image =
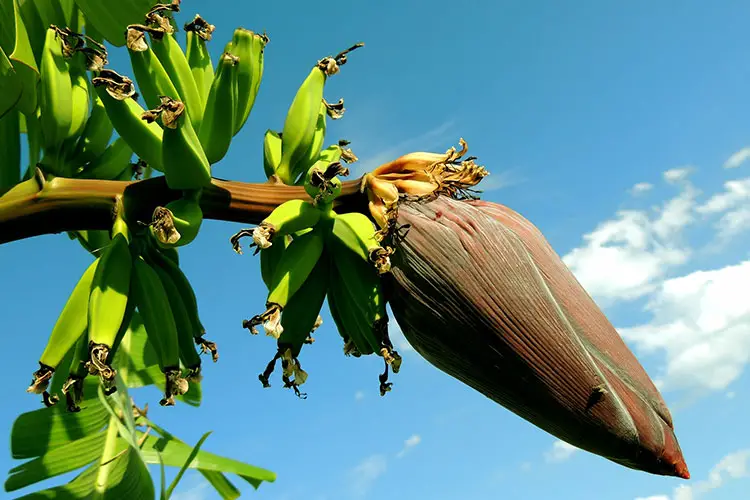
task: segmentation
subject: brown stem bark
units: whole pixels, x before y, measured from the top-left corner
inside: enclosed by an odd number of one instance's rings
[[[126,218],[131,224],[136,221],[149,222],[155,207],[164,205],[180,196],[180,192],[171,190],[167,186],[162,176],[140,181],[109,181],[84,179],[54,178],[48,181],[39,180],[37,189],[31,189],[27,192],[11,191],[0,197],[0,244],[46,234],[77,230],[110,229],[113,221],[113,208],[118,197],[123,197],[127,211]],[[206,219],[258,224],[276,207],[289,199],[307,199],[307,195],[302,187],[265,183],[247,183],[215,179],[210,187],[205,188],[200,203]],[[365,211],[367,207],[366,197],[359,192],[359,179],[343,182],[343,193],[334,203],[338,212]]]

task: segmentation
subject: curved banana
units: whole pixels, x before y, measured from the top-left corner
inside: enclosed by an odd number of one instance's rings
[[[364,314],[361,313],[359,308],[342,281],[347,278],[342,276],[335,265],[330,265],[330,273],[327,299],[330,312],[338,331],[344,342],[344,352],[347,356],[351,355],[355,357],[370,355],[378,351],[379,345],[372,343],[372,337],[369,333],[371,329]]]
[[[325,138],[326,128],[326,123],[327,107],[324,99],[321,102],[313,137],[308,150],[304,155],[304,159],[295,165],[292,172],[292,176],[295,185],[301,185],[305,182],[305,177],[304,173],[319,159]]]
[[[162,97],[162,104],[157,108],[144,113],[144,120],[152,122],[160,115],[164,128],[162,142],[162,163],[167,184],[170,189],[177,190],[195,190],[211,185],[211,167],[197,135],[189,119],[185,114],[185,106],[181,101],[172,99],[168,97]]]
[[[269,43],[269,38],[264,34],[258,34],[243,28],[237,28],[234,32],[232,41],[233,53],[240,58],[237,71],[237,101],[235,109],[234,126],[232,135],[236,135],[242,128],[246,122],[253,107],[258,94],[263,75],[265,46]]]
[[[132,172],[131,160],[133,151],[129,144],[120,136],[109,146],[104,151],[101,155],[89,163],[81,167],[78,171],[74,172],[73,177],[78,178],[82,178],[108,180],[112,180],[116,179],[122,175],[124,171]]]
[[[270,178],[276,174],[276,171],[281,161],[281,144],[282,142],[281,135],[277,132],[268,129],[264,136],[264,147],[263,158],[264,172],[267,178]]]
[[[178,94],[169,96],[180,100],[185,104],[186,111],[193,127],[197,132],[201,129],[204,113],[203,101],[200,95],[189,64],[185,54],[173,34],[163,32],[159,34],[155,31],[150,31],[151,48],[163,66]]]
[[[152,246],[149,250],[149,257],[152,265],[157,265],[167,272],[176,286],[181,296],[192,325],[191,333],[195,344],[200,346],[201,353],[210,353],[214,362],[218,362],[218,351],[215,343],[203,338],[206,331],[200,319],[196,295],[189,280],[184,274],[180,268],[178,262],[174,262],[174,257],[170,255],[170,249],[156,248]]]
[[[91,80],[106,110],[107,116],[120,137],[124,139],[133,150],[135,154],[155,170],[163,172],[164,168],[162,160],[162,146],[163,130],[158,124],[145,121],[142,117],[146,111],[132,98],[135,92],[132,80],[105,68],[99,75]]]
[[[133,279],[131,286],[135,301],[144,323],[149,340],[153,345],[159,356],[160,369],[165,373],[166,384],[164,397],[159,404],[163,406],[171,406],[175,405],[174,396],[185,394],[189,388],[189,384],[182,376],[180,368],[180,354],[179,341],[176,324],[164,286],[161,282],[158,273],[139,255],[133,261]]]
[[[89,297],[95,272],[99,263],[98,257],[88,267],[82,275],[69,297],[51,332],[48,342],[39,360],[40,369],[33,374],[33,380],[26,392],[44,395],[50,379],[65,355],[76,342],[86,333],[88,324],[88,309]]]
[[[115,392],[114,380],[116,372],[108,362],[109,354],[124,321],[130,290],[132,263],[133,259],[129,247],[129,232],[125,223],[118,215],[113,230],[112,241],[103,251],[93,280],[88,307],[88,330],[90,357],[89,374],[100,376],[106,393]]]
[[[226,155],[233,136],[235,113],[237,107],[238,63],[238,58],[229,52],[224,52],[218,63],[217,71],[207,98],[203,124],[198,133],[200,141],[209,163],[213,164],[218,162]]]
[[[274,244],[267,248],[259,250],[259,256],[261,277],[267,288],[270,288],[274,271],[275,271],[282,256],[291,242],[292,238],[290,235],[284,235],[274,239]]]
[[[199,382],[201,377],[201,360],[196,350],[193,333],[194,329],[189,312],[178,287],[168,272],[156,262],[150,259],[153,252],[147,252],[145,256],[146,260],[159,277],[166,293],[177,331],[180,359],[187,370],[187,380]]]
[[[191,70],[192,75],[203,104],[205,114],[205,103],[211,87],[214,76],[214,72],[210,54],[206,45],[207,41],[211,40],[215,26],[209,24],[197,14],[192,22],[184,24],[184,30],[186,33],[186,57]]]
[[[68,58],[64,54],[69,51],[64,35],[56,26],[50,26],[46,31],[44,46],[41,56],[40,73],[40,86],[39,103],[41,112],[40,119],[45,150],[58,154],[63,142],[67,138],[71,128],[73,112],[73,92]]]
[[[86,65],[84,53],[77,52],[73,57],[69,65],[71,82],[71,100],[72,106],[71,121],[69,129],[65,137],[64,147],[67,151],[66,157],[74,150],[78,140],[85,128],[89,115],[90,110],[89,95],[89,83],[86,72]]]
[[[77,164],[85,164],[92,161],[99,156],[105,151],[113,133],[114,129],[109,117],[100,97],[95,93],[91,93],[92,104],[92,108],[84,129],[79,138],[75,149],[69,158]]]
[[[321,218],[321,212],[307,200],[294,199],[283,203],[277,207],[254,230],[242,230],[232,237],[233,248],[240,253],[239,238],[252,234],[254,244],[260,249],[265,249],[272,246],[272,242],[275,237],[294,233],[304,229],[314,227]]]
[[[151,47],[146,41],[144,31],[148,27],[139,27],[129,26],[127,32],[127,47],[132,69],[140,93],[149,109],[154,109],[160,105],[160,96],[167,96],[173,99],[180,99],[181,97],[175,85],[163,64],[162,60],[157,56],[153,49],[153,38]]]
[[[95,257],[99,257],[102,251],[111,243],[110,230],[81,230],[72,232],[73,237],[80,243],[83,248]]]
[[[179,247],[188,244],[193,241],[198,234],[203,220],[203,213],[200,206],[200,189],[192,192],[187,192],[184,197],[173,201],[162,207],[158,207],[154,210],[149,230],[159,246],[169,248]]]
[[[324,238],[323,233],[315,227],[313,230],[299,236],[294,237],[289,245],[282,255],[271,278],[266,304],[267,310],[263,313],[243,322],[243,327],[248,328],[253,334],[257,334],[256,325],[263,324],[266,334],[278,339],[283,331],[280,324],[280,315],[290,298],[298,291],[312,271],[322,254],[324,246]]]

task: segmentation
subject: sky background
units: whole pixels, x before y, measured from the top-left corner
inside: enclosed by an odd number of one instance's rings
[[[693,477],[688,481],[633,471],[564,444],[426,363],[393,331],[405,360],[391,393],[382,399],[378,392],[379,359],[345,358],[327,309],[314,345],[304,348],[301,361],[309,375],[304,402],[280,387],[279,372],[265,390],[256,378],[274,352],[274,340],[242,330],[241,321],[263,310],[265,294],[256,257],[234,254],[227,239],[244,225],[209,220],[194,243],[181,251],[181,264],[195,286],[208,338],[220,343],[220,363],[205,365],[203,406],[160,408],[155,389],[133,391],[138,403],[150,402],[150,418],[192,444],[207,430],[214,430],[203,449],[272,469],[279,479],[257,491],[236,479],[245,497],[266,500],[413,499],[738,500],[750,492],[750,376],[750,148],[750,4],[742,1],[520,2],[244,2],[184,0],[178,19],[180,26],[198,12],[217,27],[210,45],[215,61],[236,26],[269,33],[264,80],[252,116],[214,172],[217,177],[262,183],[262,137],[267,128],[280,129],[293,95],[314,62],[362,40],[366,43],[326,85],[327,100],[345,99],[346,117],[329,125],[328,144],[345,137],[361,160],[353,169],[356,176],[406,152],[446,150],[462,137],[492,174],[483,181],[484,199],[510,206],[537,225],[615,325],[660,388],[674,416],[676,432]],[[50,235],[1,246],[0,328],[4,333],[6,356],[0,417],[0,471],[14,467],[8,449],[9,430],[17,413],[39,408],[39,399],[25,392],[49,333],[66,299],[92,257],[64,235]],[[186,474],[175,500],[217,499],[198,473]],[[125,49],[110,51],[111,67],[130,75]]]

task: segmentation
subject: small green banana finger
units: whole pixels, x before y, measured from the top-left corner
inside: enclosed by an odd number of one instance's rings
[[[234,235],[230,240],[236,252],[241,253],[239,240],[244,236],[252,235],[254,243],[252,243],[260,249],[270,248],[275,237],[292,234],[304,229],[314,227],[321,218],[321,212],[308,201],[296,199],[284,202],[277,207],[253,230],[242,230]]]
[[[376,236],[376,228],[367,216],[358,212],[336,214],[332,226],[332,232],[334,237],[363,260],[373,265],[379,274],[389,273],[391,267],[390,258],[394,250],[389,247],[382,247]]]
[[[85,164],[90,162],[101,155],[107,147],[112,136],[114,129],[112,124],[107,115],[107,112],[100,97],[96,93],[92,93],[92,109],[83,131],[77,143],[75,150],[69,158],[76,164]]]
[[[263,324],[266,334],[278,339],[283,330],[280,324],[280,315],[290,298],[298,291],[312,271],[322,254],[324,246],[324,234],[315,227],[313,230],[293,238],[291,242],[281,257],[274,271],[266,302],[266,311],[263,313],[243,322],[243,326],[249,329],[253,334],[257,334],[256,325]]]
[[[162,142],[162,163],[167,184],[170,189],[177,190],[195,190],[211,185],[211,167],[209,162],[189,118],[185,115],[185,105],[180,101],[166,97],[162,97],[162,103],[155,109],[147,111],[143,116],[146,121],[152,122],[160,117],[164,127]]]
[[[99,376],[107,394],[115,391],[115,376],[116,372],[108,362],[113,345],[125,318],[130,290],[132,263],[133,259],[129,247],[129,231],[123,219],[118,214],[113,230],[112,241],[103,251],[93,280],[88,307],[88,330],[90,357],[89,370],[90,374]]]
[[[73,92],[70,72],[69,57],[72,50],[68,45],[68,41],[64,33],[55,26],[50,26],[46,31],[44,46],[41,57],[40,74],[40,119],[45,149],[54,156],[59,155],[63,142],[67,137],[71,127],[73,112]]]
[[[316,128],[323,98],[323,90],[328,77],[338,72],[340,66],[347,62],[347,53],[363,45],[358,44],[334,57],[327,57],[319,61],[312,69],[299,88],[287,113],[282,134],[282,158],[276,173],[283,183],[293,185],[296,179],[294,172],[304,172],[304,168],[297,165],[305,162],[315,137]]]
[[[150,31],[151,46],[177,91],[177,95],[169,96],[183,101],[188,116],[195,130],[199,131],[202,125],[204,112],[203,101],[200,95],[189,64],[185,54],[175,37],[173,33]]]
[[[183,198],[173,201],[162,207],[158,207],[154,210],[149,230],[159,246],[167,248],[174,248],[188,244],[193,241],[198,234],[203,220],[203,213],[200,206],[200,190],[186,192]]]
[[[281,135],[277,132],[271,130],[267,130],[264,136],[264,147],[263,158],[264,172],[267,178],[269,178],[276,175],[276,170],[281,162]]]
[[[209,51],[206,43],[211,40],[215,26],[208,23],[197,14],[192,22],[185,24],[184,29],[186,33],[186,57],[191,70],[192,75],[197,87],[205,113],[205,105],[214,77],[214,70]]]
[[[189,384],[181,375],[179,342],[176,324],[164,286],[161,282],[158,273],[139,255],[133,262],[133,281],[131,285],[132,292],[143,321],[149,339],[159,356],[159,362],[161,369],[165,375],[166,384],[164,397],[159,403],[163,406],[171,406],[175,405],[174,396],[185,394],[189,388]]]
[[[226,155],[233,136],[237,91],[237,80],[238,58],[229,52],[224,52],[219,60],[216,73],[206,101],[206,106],[203,124],[198,133],[200,141],[209,163],[214,164],[221,160]]]
[[[234,54],[239,57],[238,71],[237,100],[235,111],[233,135],[237,134],[245,124],[251,112],[258,94],[263,75],[265,46],[270,42],[269,38],[264,34],[258,34],[242,28],[237,28],[234,32],[232,42]]]
[[[155,123],[150,123],[142,119],[145,111],[132,97],[135,93],[133,82],[128,78],[120,75],[111,70],[104,69],[100,72],[98,77],[93,78],[92,82],[105,108],[108,117],[120,137],[124,139],[133,150],[135,154],[155,170],[163,172],[164,168],[162,160],[162,144],[163,132],[161,127]]]
[[[146,41],[144,32],[149,29],[147,26],[128,26],[127,35],[127,47],[133,71],[140,93],[143,97],[146,104],[150,110],[160,105],[160,96],[166,96],[176,99],[180,99],[179,92],[164,66],[163,62],[156,54],[153,49],[153,39],[150,47]]]
[[[87,268],[75,286],[53,328],[46,346],[39,360],[40,369],[33,374],[33,380],[26,392],[44,395],[50,379],[69,349],[86,333],[88,324],[87,313],[90,293],[95,272],[99,263],[98,257]]]
[[[259,250],[259,256],[261,276],[263,281],[267,288],[270,288],[274,272],[277,267],[280,260],[285,251],[291,242],[292,238],[290,235],[284,235],[274,239],[274,244],[267,248]]]
[[[78,178],[82,178],[108,180],[113,180],[120,177],[124,170],[132,171],[131,159],[133,155],[133,151],[129,144],[121,137],[118,137],[111,145],[107,147],[101,155],[86,165],[82,166],[78,171],[74,172],[73,177]]]

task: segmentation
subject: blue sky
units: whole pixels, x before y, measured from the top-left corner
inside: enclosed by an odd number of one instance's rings
[[[182,24],[198,12],[217,27],[211,49],[216,57],[238,24],[270,35],[259,101],[225,159],[213,169],[217,177],[262,182],[262,133],[268,128],[279,129],[297,87],[316,60],[363,40],[366,44],[326,86],[328,101],[345,98],[346,116],[329,127],[328,143],[346,137],[361,161],[353,170],[357,175],[401,154],[421,150],[443,151],[465,137],[471,152],[491,171],[483,198],[510,206],[534,222],[602,307],[660,387],[674,415],[677,434],[693,477],[690,481],[647,475],[568,447],[443,373],[403,347],[404,364],[391,393],[381,399],[377,388],[378,359],[346,359],[329,315],[300,360],[309,374],[307,401],[298,400],[276,380],[264,391],[256,378],[274,351],[272,338],[250,336],[240,321],[262,311],[265,295],[256,259],[233,254],[227,239],[243,225],[209,221],[196,241],[180,253],[184,269],[195,285],[208,337],[220,344],[221,362],[205,367],[203,407],[159,408],[155,390],[135,391],[139,403],[148,401],[152,418],[191,443],[206,430],[214,431],[203,448],[275,470],[279,479],[255,492],[246,486],[247,497],[266,500],[415,499],[694,500],[735,500],[750,490],[750,435],[745,427],[750,409],[750,301],[750,160],[750,61],[749,4],[740,1],[602,2],[352,2],[183,2]],[[3,265],[0,301],[7,350],[0,438],[7,445],[10,426],[17,413],[38,407],[38,399],[24,392],[48,334],[68,294],[91,257],[64,235],[51,235],[0,246]],[[198,474],[188,473],[175,498],[191,500],[215,499]],[[110,52],[112,67],[129,75],[125,49]],[[0,471],[14,466],[7,451],[0,455]]]

